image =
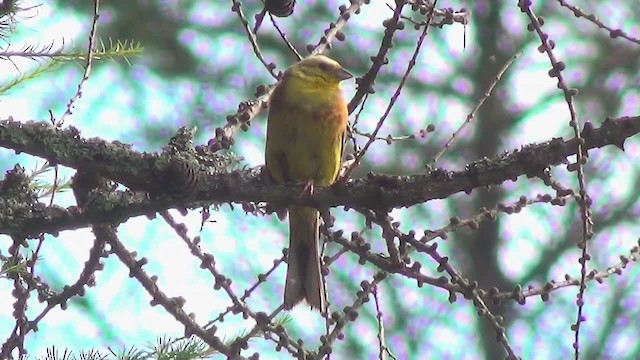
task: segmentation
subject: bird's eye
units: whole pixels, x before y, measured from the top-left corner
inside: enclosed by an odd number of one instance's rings
[[[330,65],[326,63],[319,63],[319,65],[318,65],[321,70],[326,71],[330,70]]]

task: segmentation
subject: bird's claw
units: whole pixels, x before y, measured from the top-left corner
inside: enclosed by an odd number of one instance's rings
[[[304,182],[304,186],[302,191],[299,196],[299,200],[305,197],[310,197],[313,195],[314,191],[314,180],[306,180],[308,181]]]

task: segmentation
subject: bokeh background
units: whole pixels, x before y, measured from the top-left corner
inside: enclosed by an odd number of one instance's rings
[[[355,177],[371,171],[393,174],[421,173],[475,105],[506,61],[520,50],[524,50],[471,123],[436,165],[458,171],[468,162],[560,136],[571,137],[568,111],[562,94],[547,73],[550,66],[545,55],[538,52],[539,39],[526,30],[526,18],[512,1],[440,1],[439,7],[466,8],[473,14],[467,27],[457,24],[431,30],[410,80],[380,134],[411,135],[433,123],[436,130],[423,139],[375,143]],[[159,151],[180,126],[198,126],[197,143],[205,143],[241,101],[253,98],[256,86],[274,82],[254,55],[230,1],[145,1],[113,0],[102,2],[97,36],[103,40],[134,40],[144,45],[144,55],[123,61],[98,61],[68,124],[80,128],[84,137],[97,137],[129,143],[139,151]],[[536,285],[579,273],[577,242],[581,233],[577,204],[570,202],[565,206],[533,205],[514,215],[504,214],[472,231],[467,228],[454,232],[438,246],[457,268],[484,288],[512,289],[515,284]],[[85,297],[72,300],[67,310],[54,309],[28,338],[27,347],[31,354],[42,354],[51,347],[79,350],[143,346],[163,336],[182,336],[180,326],[161,309],[149,306],[149,297],[116,259],[110,257]],[[607,116],[640,115],[640,46],[607,33],[553,1],[533,1],[537,14],[545,18],[544,29],[556,43],[556,54],[568,65],[564,73],[569,85],[580,90],[576,103],[580,118],[599,126]],[[493,331],[466,299],[450,305],[447,293],[392,275],[379,290],[388,344],[398,359],[497,359],[505,357]],[[611,146],[591,152],[586,171],[596,233],[591,243],[589,267],[602,270],[616,263],[640,238],[638,157],[640,141],[632,138],[625,145],[625,153]],[[215,254],[219,269],[233,280],[233,288],[241,293],[281,255],[287,239],[287,225],[276,218],[247,215],[239,208],[222,205],[200,232],[200,213],[173,214],[188,226],[190,235],[201,235],[203,249]],[[118,227],[118,234],[128,247],[149,259],[146,271],[159,276],[159,286],[170,295],[186,297],[185,311],[195,313],[202,324],[213,318],[230,304],[163,220],[138,217]],[[588,287],[581,345],[584,359],[639,359],[640,270],[632,265],[622,275]],[[517,353],[526,359],[559,359],[572,357],[576,287],[555,291],[547,303],[532,297],[522,306],[510,301],[493,309],[504,317],[508,336]],[[47,1],[20,16],[9,44],[0,44],[0,50],[24,48],[25,44],[85,47],[92,18],[92,1]],[[502,203],[553,191],[537,179],[520,180],[392,212],[406,232],[444,227],[452,216],[467,217]],[[84,70],[72,63],[15,88],[0,98],[0,118],[48,121],[50,111],[60,117]],[[329,54],[358,76],[365,73],[382,40],[384,18],[391,17],[393,2],[373,1],[347,23],[345,42],[335,42]],[[38,273],[56,289],[76,280],[94,239],[89,229],[80,229],[46,237]],[[371,131],[387,105],[412,55],[419,32],[409,24],[399,34],[357,124],[361,131]],[[339,1],[298,0],[293,16],[276,20],[302,54],[307,44],[316,44],[331,21],[337,19]],[[335,358],[369,359],[377,357],[375,306],[369,302],[334,349]],[[333,307],[340,308],[352,302],[361,282],[376,271],[371,265],[357,265],[357,257],[347,254],[335,262],[327,282]],[[602,21],[640,38],[640,2],[583,0],[575,4],[599,16]],[[248,131],[237,133],[232,151],[248,168],[263,164],[265,116],[256,117]],[[267,18],[257,34],[264,56],[282,70],[295,61]],[[320,316],[300,307],[293,310],[286,329],[316,347],[324,327]],[[285,268],[281,265],[248,301],[256,311],[271,311],[280,305]],[[385,248],[379,229],[367,230],[361,215],[335,208],[336,228],[361,232],[376,250]],[[1,280],[0,295],[0,339],[5,339],[12,327],[10,281]],[[5,82],[38,66],[38,61],[17,58],[0,63],[0,80]],[[17,163],[32,169],[44,161],[0,148],[0,167],[4,172]],[[239,317],[217,325],[230,338],[251,326]],[[576,187],[575,175],[560,166],[551,173],[566,186]],[[280,358],[271,345],[258,340],[250,346],[265,358]],[[263,8],[259,0],[244,0],[242,6],[250,19]],[[69,192],[56,195],[55,202],[66,207],[75,204]],[[425,258],[419,258],[428,274],[435,275],[437,265]],[[5,255],[11,240],[0,235],[0,250]],[[354,82],[342,86],[348,99],[354,93]],[[408,7],[403,14],[419,20],[425,18]],[[43,307],[32,299],[29,314],[36,314]],[[60,177],[69,178],[74,172],[62,168]],[[334,254],[340,247],[331,243],[326,251]],[[51,172],[42,181],[53,181]]]

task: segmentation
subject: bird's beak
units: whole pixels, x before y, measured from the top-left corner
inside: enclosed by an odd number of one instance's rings
[[[336,77],[341,81],[349,79],[353,77],[353,75],[349,72],[343,68],[340,68],[336,73]]]

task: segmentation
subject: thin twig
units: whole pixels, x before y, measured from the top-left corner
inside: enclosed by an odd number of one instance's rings
[[[497,340],[507,352],[510,360],[518,359],[508,340],[505,329],[501,324],[500,318],[492,314],[481,295],[477,289],[477,284],[473,284],[451,265],[448,257],[443,257],[437,250],[437,244],[432,244],[428,245],[419,240],[416,240],[413,233],[404,234],[392,223],[392,219],[388,216],[383,217],[377,216],[367,216],[367,218],[381,227],[384,233],[394,233],[395,236],[413,247],[416,251],[424,253],[430,256],[438,265],[438,272],[446,271],[449,275],[453,284],[459,285],[459,291],[463,293],[465,297],[473,300],[473,304],[478,310],[479,314],[487,320],[496,332]],[[420,273],[418,268],[411,268],[414,275]]]
[[[358,105],[360,106],[358,111],[356,114],[353,122],[348,124],[347,128],[347,132],[346,136],[351,140],[353,147],[354,153],[357,153],[360,149],[357,142],[355,135],[357,131],[356,127],[360,119],[361,114],[364,109],[370,93],[366,93],[362,102]],[[342,165],[344,167],[344,161]],[[346,140],[345,143],[346,146]]]
[[[424,40],[429,32],[430,26],[425,26],[417,42],[414,52],[405,72],[383,115],[379,120],[370,138],[362,149],[357,155],[353,164],[345,172],[344,176],[338,181],[342,183],[346,182],[353,171],[359,164],[363,156],[374,141],[377,135],[399,97],[412,69],[415,65]],[[399,18],[402,8],[405,4],[405,2],[398,1],[397,6],[401,10],[397,12]],[[434,15],[432,10],[428,16],[427,25],[428,23],[429,24]],[[435,7],[437,0],[433,2]]]
[[[286,35],[283,30],[281,30],[276,21],[274,17],[270,12],[269,14],[270,20],[282,39],[290,50],[296,57],[298,61],[302,60],[302,57],[293,45],[288,39]]]
[[[51,195],[49,203],[49,206],[52,206],[54,201],[55,196],[58,186],[58,182],[59,168],[57,164],[54,167],[54,177],[52,185]]]
[[[168,211],[163,211],[159,213],[165,221],[188,247],[191,253],[201,261],[201,267],[209,271],[214,278],[214,289],[222,289],[232,301],[233,305],[233,311],[241,313],[253,319],[257,323],[249,333],[242,337],[237,338],[231,346],[232,349],[235,349],[248,341],[248,339],[258,333],[262,333],[268,338],[276,343],[278,342],[275,333],[275,327],[271,325],[271,320],[282,310],[282,306],[266,317],[251,310],[242,299],[235,294],[231,288],[231,281],[216,269],[215,258],[210,254],[204,253],[200,248],[196,241],[189,238],[186,226],[176,222]],[[292,344],[285,348],[292,354],[301,350],[300,345]]]
[[[253,32],[257,34],[258,31],[262,23],[267,12],[268,12],[266,6],[265,6],[261,12],[255,17],[256,22],[254,25]]]
[[[606,279],[616,275],[621,275],[623,270],[632,263],[637,263],[640,259],[640,238],[637,243],[629,249],[628,254],[618,256],[621,260],[603,270],[598,271],[594,269],[589,272],[586,277],[586,282],[591,282],[595,281],[601,283]],[[581,279],[572,278],[567,273],[562,281],[552,280],[541,286],[531,287],[526,290],[523,290],[521,294],[523,298],[537,296],[541,296],[544,300],[549,298],[549,294],[563,288],[573,286],[580,286]],[[491,300],[508,300],[513,299],[513,292],[501,291],[494,294],[487,293]]]
[[[444,9],[434,9],[434,19],[430,25],[432,27],[436,27],[441,28],[445,25],[456,23],[462,24],[465,27],[468,21],[470,14],[465,8],[455,12],[452,8],[446,8]],[[430,4],[423,3],[422,1],[416,1],[408,0],[408,3],[412,5],[412,11],[416,5],[420,13],[428,11],[433,8]],[[426,21],[418,21],[409,16],[404,16],[403,14],[402,19],[406,20],[412,24],[417,28],[426,25]],[[387,7],[392,8],[390,4],[387,4]]]
[[[258,275],[258,281],[244,291],[240,299],[243,302],[256,290],[261,283],[265,283],[267,279],[277,268],[281,264],[285,262],[285,256],[283,256],[278,259],[274,260],[273,266],[264,273]],[[235,307],[228,307],[225,311],[221,312],[216,318],[207,323],[204,327],[205,329],[209,328],[217,322],[223,321],[225,316],[231,312],[232,312]]]
[[[101,235],[111,247],[111,250],[128,269],[131,276],[137,280],[152,298],[152,306],[160,305],[179,322],[183,325],[185,329],[188,333],[196,335],[214,349],[231,358],[238,359],[243,358],[237,354],[233,354],[230,348],[218,337],[199,326],[196,321],[187,314],[182,307],[184,300],[179,297],[168,297],[158,286],[156,277],[151,277],[142,269],[142,265],[147,261],[143,259],[136,260],[135,253],[126,248],[114,233],[102,234]]]
[[[11,355],[16,348],[20,357],[26,355],[27,351],[24,346],[25,337],[30,330],[29,323],[26,312],[27,308],[27,303],[29,296],[29,291],[23,284],[17,272],[9,276],[13,281],[13,286],[12,295],[15,301],[12,305],[13,310],[12,314],[15,319],[15,324],[7,339],[0,348],[0,358],[10,358],[10,353]],[[25,238],[12,236],[12,244],[9,249],[10,259],[11,264],[19,264],[22,259],[20,252],[20,248],[25,245]]]
[[[564,0],[556,0],[560,5],[560,6],[568,9],[572,11],[575,16],[579,18],[583,18],[599,27],[600,28],[608,31],[611,38],[623,38],[636,44],[640,45],[640,38],[633,37],[628,34],[620,29],[614,29],[600,21],[595,15],[586,13],[580,8],[570,4]]]
[[[358,309],[368,300],[368,294],[371,293],[373,287],[380,283],[387,278],[387,272],[381,271],[374,275],[372,282],[363,281],[361,284],[363,291],[359,291],[355,300],[351,305],[344,307],[342,312],[337,311],[332,314],[332,318],[335,323],[333,330],[324,338],[323,343],[318,350],[316,359],[321,359],[332,350],[331,344],[342,337],[344,327],[350,322],[357,320]]]
[[[361,0],[350,0],[351,5],[343,11],[342,10],[340,15],[336,22],[332,23],[330,27],[325,32],[324,37],[323,35],[317,45],[313,46],[310,52],[310,55],[317,55],[323,53],[331,44],[331,43],[338,33],[341,33],[342,28],[346,25],[347,21],[354,15],[358,14],[362,5],[370,3],[369,1]]]
[[[53,165],[54,171],[54,176],[52,185],[50,201],[49,202],[49,206],[52,206],[54,201],[55,196],[58,184],[58,164]],[[56,128],[61,128],[61,126],[57,126],[55,118],[51,109],[49,109],[49,113],[50,119],[49,119],[52,125],[58,127]]]
[[[258,59],[264,66],[274,79],[278,80],[279,78],[275,71],[276,65],[273,63],[267,63],[259,47],[255,33],[251,28],[247,19],[244,14],[242,7],[242,3],[238,0],[232,0],[232,11],[237,14],[242,24],[243,28],[252,47],[254,54]]]
[[[417,133],[406,135],[398,135],[394,136],[390,134],[386,136],[375,136],[373,140],[380,141],[384,141],[388,144],[398,141],[414,140],[419,137],[423,138],[426,137],[426,134],[433,131],[436,128],[432,125],[430,125],[423,129],[420,129]],[[362,132],[354,127],[351,131],[354,134],[365,137],[369,139],[372,137],[372,133]]]
[[[481,98],[477,102],[475,107],[467,116],[465,120],[441,149],[434,157],[432,163],[435,164],[440,158],[451,146],[457,137],[468,124],[470,123],[486,100],[490,97],[494,88],[502,78],[507,69],[522,55],[523,51],[521,49],[505,63],[489,86]]]
[[[88,81],[91,70],[95,44],[98,20],[99,18],[99,6],[100,0],[94,0],[94,11],[91,29],[89,37],[89,41],[83,76],[81,80],[78,84],[76,94],[69,100],[65,113],[57,120],[56,126],[61,127],[64,123],[67,116],[71,115],[76,103],[82,96],[82,89],[84,84]]]
[[[386,347],[385,343],[384,326],[382,317],[382,313],[380,309],[378,294],[378,289],[377,285],[373,287],[372,292],[373,297],[376,310],[376,320],[378,328],[377,336],[378,342],[378,356],[379,360],[385,360],[385,355]]]
[[[366,101],[366,96],[374,92],[373,85],[382,67],[388,63],[387,54],[393,45],[393,38],[397,30],[401,29],[400,21],[402,16],[401,12],[406,2],[402,2],[396,5],[393,16],[389,19],[384,21],[385,31],[377,53],[372,59],[372,67],[361,77],[356,80],[357,87],[356,92],[348,104],[348,110],[350,115],[364,99]]]

